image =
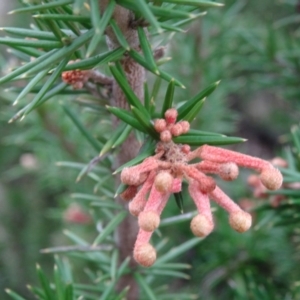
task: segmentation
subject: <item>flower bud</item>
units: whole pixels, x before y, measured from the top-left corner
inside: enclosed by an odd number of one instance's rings
[[[187,133],[189,131],[190,127],[190,123],[187,121],[181,121],[177,124],[180,124],[182,128],[182,133]]]
[[[199,214],[192,219],[190,226],[191,230],[195,236],[200,237],[204,237],[210,234],[212,231],[214,227],[214,226],[213,222],[208,219],[205,215]]]
[[[174,124],[176,121],[178,114],[177,110],[173,108],[169,109],[165,112],[165,119],[168,124]]]
[[[135,247],[133,255],[135,260],[141,265],[145,267],[149,267],[153,265],[156,260],[156,251],[152,245],[148,243],[146,243],[144,244],[138,245]]]
[[[145,231],[149,232],[153,232],[159,225],[160,221],[160,217],[156,212],[152,211],[143,211],[139,214],[138,221],[139,227]]]
[[[230,214],[229,219],[229,223],[232,228],[238,232],[242,233],[246,231],[251,227],[252,223],[252,218],[250,214],[244,211],[240,210],[241,211],[236,211]]]
[[[283,179],[282,175],[278,169],[271,167],[272,168],[263,169],[260,175],[260,179],[262,183],[267,189],[272,190],[276,190],[280,188],[282,184]]]
[[[172,188],[174,178],[173,177],[169,172],[163,171],[156,175],[154,183],[156,190],[160,192],[161,193],[165,193],[169,192]]]
[[[230,163],[225,163],[221,165],[219,171],[219,175],[223,180],[230,181],[234,180],[238,177],[239,171],[238,167],[235,163],[229,162]]]
[[[168,130],[164,130],[164,131],[160,133],[160,140],[163,142],[170,142],[172,138],[172,135],[170,131]]]
[[[174,124],[171,129],[171,131],[170,129],[172,135],[174,136],[178,136],[182,134],[183,132],[183,131],[182,127],[180,123],[176,123],[178,124]]]
[[[121,199],[126,200],[124,201],[129,201],[134,198],[135,195],[137,194],[138,188],[137,186],[131,186],[133,185],[129,186],[128,185],[127,189],[120,194]]]
[[[165,129],[166,131],[166,121],[163,119],[158,119],[154,121],[154,127],[157,132],[159,132],[159,133],[164,131]]]
[[[191,149],[192,148],[188,145],[186,144],[182,146],[181,151],[186,154],[190,154],[189,153]]]

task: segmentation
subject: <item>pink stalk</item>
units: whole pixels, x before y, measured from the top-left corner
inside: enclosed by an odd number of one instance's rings
[[[258,158],[243,154],[233,151],[211,146],[205,145],[200,147],[197,151],[197,156],[203,159],[203,160],[207,160],[220,163],[234,162],[238,165],[243,167],[250,168],[260,171],[265,168],[269,168],[272,166],[270,163]]]
[[[241,208],[230,198],[217,186],[216,187],[210,194],[209,192],[209,197],[222,207],[227,211],[230,213],[241,211]]]
[[[155,176],[155,172],[153,171],[152,171],[145,182],[144,183],[142,187],[138,192],[131,202],[129,204],[129,209],[131,213],[132,214],[136,216],[143,210],[145,206],[147,201],[146,199],[146,195],[151,188],[153,184]]]
[[[207,173],[218,174],[220,169],[220,164],[215,162],[204,160],[206,161],[201,161],[201,162],[196,164],[195,167],[199,170],[204,173]]]
[[[216,185],[214,179],[211,177],[207,176],[203,173],[199,171],[195,168],[191,166],[182,166],[183,171],[184,171],[186,176],[196,180],[199,184],[199,187],[202,192],[207,193],[213,191]]]
[[[139,230],[136,241],[135,246],[136,247],[143,244],[149,243],[151,237],[153,233],[154,232],[148,232],[141,229],[139,229]]]
[[[209,221],[213,222],[209,199],[207,194],[203,193],[200,191],[198,182],[194,180],[191,180],[189,186],[189,193],[191,196],[196,206],[199,213],[205,216],[206,216]]]

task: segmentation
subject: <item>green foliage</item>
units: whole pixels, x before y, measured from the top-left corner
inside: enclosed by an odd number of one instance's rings
[[[30,29],[5,27],[1,30],[10,37],[0,38],[1,44],[10,46],[19,66],[6,64],[13,69],[0,79],[0,83],[11,86],[3,95],[1,122],[24,120],[10,127],[6,126],[1,141],[1,162],[4,170],[0,181],[13,190],[17,179],[20,196],[10,192],[7,198],[12,201],[10,215],[22,208],[28,215],[28,219],[21,213],[21,222],[31,224],[24,227],[24,234],[18,233],[15,238],[26,241],[22,245],[25,272],[29,274],[16,283],[4,282],[18,290],[20,295],[7,289],[10,299],[31,299],[20,287],[26,282],[37,282],[28,288],[37,299],[126,299],[127,289],[117,294],[115,288],[120,276],[132,272],[141,289],[141,299],[220,299],[299,299],[299,272],[295,267],[299,262],[296,250],[299,245],[299,232],[293,228],[299,224],[299,190],[286,187],[278,192],[288,198],[276,209],[265,203],[256,207],[257,220],[253,232],[241,237],[225,226],[219,226],[214,234],[205,240],[185,238],[190,236],[188,223],[195,211],[182,200],[187,196],[185,192],[174,197],[184,214],[178,216],[178,209],[171,203],[161,223],[161,231],[169,233],[170,243],[160,239],[160,232],[153,238],[160,257],[151,269],[139,268],[133,271],[129,268],[127,259],[117,264],[119,256],[113,234],[125,215],[120,206],[113,201],[114,197],[122,192],[123,185],[116,192],[112,176],[114,154],[132,131],[143,143],[139,156],[114,171],[119,173],[123,167],[137,164],[153,153],[158,136],[153,129],[152,119],[159,117],[170,107],[178,107],[179,119],[192,121],[195,128],[185,135],[175,138],[175,142],[198,146],[204,144],[223,145],[242,142],[242,138],[228,137],[223,133],[236,135],[233,124],[237,119],[237,112],[229,110],[230,98],[242,106],[255,100],[254,93],[272,91],[274,103],[267,106],[271,113],[263,119],[264,127],[271,128],[281,133],[298,121],[299,63],[297,16],[287,5],[276,7],[272,1],[227,1],[224,8],[218,2],[194,0],[190,1],[132,1],[126,0],[112,1],[101,17],[98,13],[98,1],[73,0],[54,1],[50,0],[42,4],[38,1],[20,1],[23,6],[11,12],[19,17],[32,13],[34,25]],[[96,82],[93,87],[76,90],[61,81],[60,73],[70,70],[88,70],[100,67],[104,73],[113,75],[126,95],[131,111],[110,106],[105,96],[105,85]],[[119,63],[125,53],[149,71],[149,80],[145,85],[145,104],[141,103],[128,84]],[[111,14],[116,3],[134,11],[141,53],[131,49]],[[299,167],[300,139],[298,127],[293,127],[292,133],[287,139],[292,146],[284,151],[289,167],[282,170],[286,184],[299,182]],[[75,202],[91,214],[92,222],[86,226],[62,223],[69,204]],[[38,248],[50,244],[54,247],[45,249],[43,253],[56,253],[54,271],[49,270],[49,256],[38,258],[46,268],[37,268],[35,278],[29,266],[34,264]],[[40,164],[36,170],[28,170],[17,162],[23,152],[32,152]],[[108,51],[105,45],[104,33],[107,26],[111,26],[120,44],[120,48]],[[159,43],[171,45],[170,50],[173,60],[155,60],[153,50]],[[122,120],[114,132],[108,111]],[[232,192],[238,198],[247,193],[240,183]],[[256,13],[273,11],[277,19],[268,20]],[[217,210],[215,214],[222,223],[227,224],[224,214]],[[278,106],[277,98],[286,99],[286,106]],[[28,186],[21,182],[29,178],[35,181]],[[66,227],[65,236],[60,236],[61,227]],[[6,228],[14,228],[12,223],[7,222]],[[11,273],[16,277],[20,266]],[[44,218],[49,222],[48,228],[43,224]],[[66,236],[74,245],[69,246]],[[181,263],[174,262],[179,256]],[[209,13],[203,18],[210,6]]]

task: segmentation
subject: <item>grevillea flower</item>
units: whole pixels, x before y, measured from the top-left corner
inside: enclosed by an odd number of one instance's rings
[[[160,223],[160,216],[171,194],[180,192],[183,180],[187,181],[189,185],[188,191],[198,210],[198,214],[192,219],[190,227],[195,236],[204,237],[210,234],[214,227],[213,217],[210,206],[210,200],[214,201],[229,213],[229,225],[238,232],[245,232],[251,227],[252,219],[251,215],[243,210],[218,187],[213,177],[206,175],[211,174],[217,175],[222,179],[228,181],[235,180],[239,173],[239,167],[251,168],[259,173],[259,179],[262,185],[271,190],[280,189],[282,182],[282,175],[272,164],[264,160],[221,148],[204,145],[192,151],[188,145],[175,144],[172,140],[172,136],[178,136],[189,131],[190,125],[187,121],[181,121],[176,123],[177,113],[176,109],[170,109],[165,112],[165,119],[154,120],[154,129],[160,134],[160,141],[156,145],[155,155],[147,158],[141,163],[132,167],[124,168],[121,174],[121,181],[129,186],[121,195],[126,201],[131,200],[129,204],[129,211],[138,218],[139,231],[134,248],[134,259],[145,268],[151,266],[156,261],[156,252],[154,248],[149,242],[153,233]],[[199,158],[201,162],[189,163],[195,158]]]

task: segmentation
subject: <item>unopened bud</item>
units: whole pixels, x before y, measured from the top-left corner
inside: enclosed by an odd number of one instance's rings
[[[174,136],[178,136],[182,134],[183,132],[183,131],[182,127],[180,123],[176,123],[178,124],[174,124],[171,129],[171,134]]]
[[[182,146],[181,150],[183,153],[188,154],[190,152],[191,148],[189,145],[186,144]]]
[[[145,231],[149,232],[153,232],[159,225],[160,221],[160,217],[159,216],[156,212],[152,211],[144,211],[140,213],[138,219],[139,227]]]
[[[154,183],[156,190],[160,192],[161,193],[166,193],[170,191],[172,187],[174,178],[173,177],[169,172],[163,171],[156,175]]]
[[[283,180],[283,179],[282,175],[278,169],[271,167],[272,168],[263,169],[260,175],[260,179],[262,183],[267,189],[272,190],[276,190],[280,188],[282,184]]]
[[[164,130],[164,131],[160,133],[160,140],[163,142],[170,142],[172,138],[172,135],[170,131],[168,130]]]
[[[190,123],[187,121],[181,121],[177,124],[180,124],[182,128],[182,133],[187,133],[189,131],[190,127]]]
[[[252,218],[250,214],[244,211],[240,210],[241,211],[237,211],[230,214],[229,219],[229,223],[232,228],[238,232],[242,233],[246,231],[251,227],[252,223]]]
[[[238,177],[239,171],[238,167],[235,163],[229,162],[230,163],[225,163],[220,166],[219,175],[223,180],[230,181],[234,180]]]
[[[152,245],[148,243],[144,243],[146,244],[137,245],[134,250],[134,254],[133,255],[135,260],[141,265],[145,267],[149,267],[151,266],[155,263],[156,259],[156,251]]]
[[[169,109],[165,112],[165,119],[168,124],[174,124],[176,121],[178,114],[177,110],[173,108]]]
[[[128,187],[127,188],[127,189],[120,194],[121,199],[126,200],[124,201],[128,201],[134,198],[135,195],[137,194],[138,188],[137,186],[132,186],[132,185]]]
[[[164,131],[165,129],[166,131],[166,121],[163,119],[158,119],[154,121],[154,127],[157,132],[159,132],[159,133]]]
[[[204,237],[210,234],[212,231],[214,227],[214,226],[213,222],[208,219],[205,215],[199,214],[192,219],[190,226],[191,230],[195,236],[200,237]]]

